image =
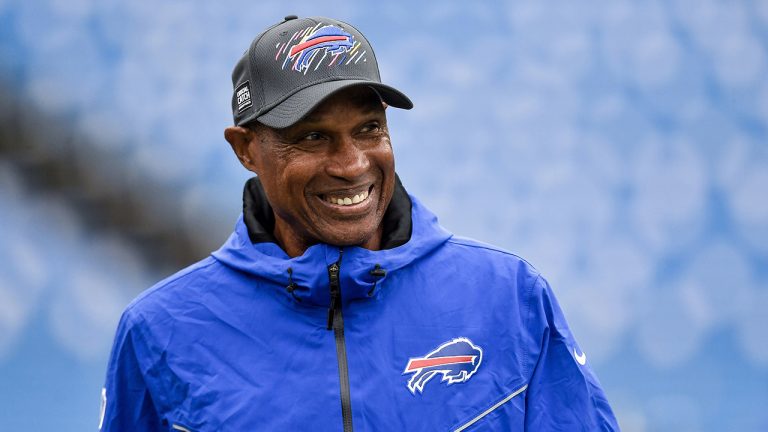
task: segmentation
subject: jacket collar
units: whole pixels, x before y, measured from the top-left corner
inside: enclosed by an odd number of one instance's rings
[[[302,304],[329,307],[330,297],[328,267],[334,263],[339,263],[342,303],[354,300],[376,297],[391,275],[445,242],[452,235],[437,224],[437,218],[413,197],[408,195],[397,177],[392,200],[383,219],[383,231],[382,250],[372,251],[359,247],[339,247],[321,243],[311,246],[300,256],[291,258],[280,248],[272,234],[274,226],[274,216],[258,179],[254,177],[247,182],[244,190],[243,213],[239,219],[234,232],[227,241],[213,256],[224,264],[273,283],[287,296]]]
[[[274,214],[258,177],[253,177],[246,182],[243,194],[243,210],[244,220],[251,243],[257,243],[266,242],[277,243],[273,234],[275,223]],[[412,223],[411,217],[412,203],[398,176],[396,175],[393,196],[383,218],[383,224],[382,249],[390,249],[400,246],[409,240],[411,235]]]

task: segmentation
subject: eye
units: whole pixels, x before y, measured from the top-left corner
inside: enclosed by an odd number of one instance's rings
[[[323,135],[317,132],[310,132],[302,137],[301,140],[304,141],[316,141],[322,139],[323,139]]]
[[[360,132],[365,133],[378,132],[380,129],[379,123],[374,121],[366,124],[361,128]]]

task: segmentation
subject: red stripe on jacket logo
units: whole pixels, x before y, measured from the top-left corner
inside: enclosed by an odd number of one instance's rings
[[[476,356],[447,356],[445,357],[440,357],[421,359],[411,359],[406,368],[406,372],[407,372],[426,367],[465,363],[473,363]]]

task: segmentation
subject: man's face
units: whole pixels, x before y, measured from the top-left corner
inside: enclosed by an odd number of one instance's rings
[[[343,90],[331,96],[297,124],[284,129],[274,129],[263,126],[256,127],[248,148],[254,170],[259,176],[276,218],[275,236],[290,255],[297,255],[313,244],[320,242],[341,246],[356,245],[378,250],[381,233],[380,225],[394,190],[394,159],[386,122],[385,109],[377,94],[369,88],[362,86]]]

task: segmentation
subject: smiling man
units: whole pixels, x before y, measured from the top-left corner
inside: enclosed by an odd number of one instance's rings
[[[388,132],[384,106],[378,94],[369,86],[356,85],[338,90],[322,102],[308,115],[293,125],[283,129],[274,129],[259,123],[245,127],[230,127],[224,132],[243,166],[257,174],[275,216],[274,236],[283,249],[292,257],[299,256],[311,245],[320,242],[341,246],[357,245],[372,250],[380,249],[382,230],[381,222],[392,197],[395,182],[394,159]]]
[[[418,200],[407,193],[397,177],[386,117],[386,107],[411,109],[411,101],[400,91],[381,83],[376,58],[367,40],[352,25],[322,17],[300,19],[291,15],[256,38],[233,70],[233,124],[224,134],[242,165],[257,175],[245,185],[243,213],[227,243],[208,258],[155,285],[126,308],[117,331],[104,389],[101,429],[109,431],[406,430],[611,431],[619,429],[603,391],[571,333],[549,285],[531,265],[507,251],[448,233]]]

